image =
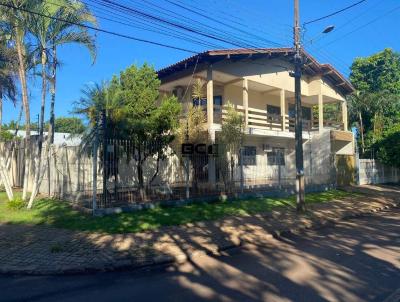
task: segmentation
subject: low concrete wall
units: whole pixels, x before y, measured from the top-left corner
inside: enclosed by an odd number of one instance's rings
[[[373,159],[359,159],[359,184],[374,184],[395,183],[400,182],[400,168],[391,167],[384,165],[378,161]]]

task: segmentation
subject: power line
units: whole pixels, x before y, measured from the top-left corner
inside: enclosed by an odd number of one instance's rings
[[[190,12],[201,16],[206,19],[216,23],[230,28],[236,31],[238,31],[251,36],[257,39],[261,39],[267,42],[277,46],[282,46],[282,44],[274,42],[275,41],[268,40],[264,38],[249,32],[245,31],[240,28],[230,25],[232,24],[227,24],[226,22],[218,20],[200,12],[198,12],[182,4],[177,3],[172,0],[164,0],[167,2],[180,8]]]
[[[239,47],[249,49],[259,48],[259,46],[248,40],[241,39],[237,39],[237,34],[231,33],[224,31],[219,30],[217,31],[212,27],[205,25],[200,22],[193,22],[193,20],[188,18],[188,22],[176,22],[176,18],[174,15],[172,19],[166,18],[162,16],[155,14],[152,12],[148,12],[136,7],[129,6],[121,4],[116,1],[108,0],[89,0],[102,3],[101,5],[110,5],[115,9],[123,10],[123,11],[148,22],[154,22],[164,24],[175,29],[187,32],[191,34],[197,35],[214,40]],[[198,26],[193,26],[198,24],[203,25],[203,28],[199,28]],[[224,35],[220,35],[222,31]]]
[[[33,11],[27,9],[4,3],[0,3],[0,6],[7,7],[13,9],[19,10],[28,13],[36,15],[55,20],[82,27],[96,31],[116,36],[136,41],[146,43],[163,47],[182,51],[197,54],[198,52],[196,51],[165,44],[148,40],[135,37],[111,31],[98,28],[92,26],[86,25],[81,24],[60,18],[48,15]]]
[[[275,29],[275,28],[271,28],[273,24],[269,25],[269,32],[264,31],[261,27],[256,27],[249,24],[247,20],[236,15],[231,14],[227,11],[222,12],[217,8],[212,8],[208,10],[203,9],[203,6],[208,7],[213,4],[205,5],[204,2],[199,6],[197,6],[192,3],[187,3],[181,0],[174,0],[174,1],[191,8],[196,11],[202,12],[208,15],[211,15],[219,19],[227,21],[245,28],[251,29],[252,31],[256,30],[260,32],[264,33],[271,36],[271,29],[273,29],[275,32],[274,36],[278,37],[277,31],[279,34],[279,39],[282,38],[281,34],[281,30]],[[291,29],[290,25],[285,25]],[[229,4],[233,4],[236,2],[232,2]],[[285,33],[286,35],[289,33]]]
[[[159,16],[140,10],[136,8],[117,3],[118,2],[107,0],[99,0],[100,2],[111,5],[112,7],[119,8],[126,11],[131,13],[143,19],[152,20],[150,21],[158,22],[162,23],[177,29],[187,31],[191,33],[203,36],[221,42],[230,44],[241,47],[248,47],[240,41],[227,41],[225,38],[211,34],[201,32],[194,28],[189,25],[185,24],[178,23],[172,20],[169,20]]]
[[[322,60],[328,62],[332,62],[335,67],[343,74],[346,76],[348,76],[350,67],[347,63],[340,58],[332,54],[327,52],[322,49],[317,49],[310,47],[312,46],[307,46],[306,50],[310,49],[321,63]]]
[[[181,25],[189,22],[192,27],[200,31],[206,31],[215,35],[220,35],[221,33],[225,35],[224,37],[229,39],[229,38],[233,39],[230,33],[222,30],[216,31],[211,27],[200,22],[196,22],[195,27],[193,24],[193,20],[183,15],[178,13],[162,7],[150,1],[145,0],[141,0],[140,3],[142,6],[144,1],[152,10],[160,12],[164,15],[169,16],[167,17],[172,17],[174,21],[179,20],[181,21]],[[242,41],[248,45],[253,42],[247,40],[245,36]],[[169,29],[166,25],[162,24],[157,24],[159,26]],[[152,24],[155,24],[153,21],[145,20],[141,22],[152,22]],[[158,15],[158,17],[162,18],[162,15]],[[133,2],[132,0],[129,2]],[[94,1],[96,0],[91,0]],[[134,1],[137,2],[139,1]]]
[[[111,12],[108,10],[100,7],[100,8],[93,5],[90,5],[93,10],[105,15],[106,16],[92,13],[92,15],[98,19],[102,19],[111,22],[127,26],[133,28],[155,33],[162,35],[171,37],[189,42],[195,44],[208,47],[217,47],[221,48],[221,46],[217,46],[211,43],[202,41],[198,39],[180,35],[170,31],[169,32],[167,27],[166,30],[162,30],[154,26],[150,25],[145,26],[139,22],[134,22],[127,17],[120,14],[114,11]],[[76,9],[71,6],[64,5],[46,0],[46,4],[47,3],[60,7],[65,8],[71,8]],[[112,19],[110,13],[112,13]],[[87,5],[84,1],[83,3]]]
[[[161,6],[156,4],[151,1],[147,0],[141,0],[140,2],[144,2],[151,6],[151,9],[161,12],[165,15],[173,18],[174,20],[180,17],[180,20],[184,20],[181,22],[189,22],[193,27],[193,19],[186,16],[187,14],[184,15]],[[196,28],[201,31],[201,30],[211,32],[217,35],[221,34],[221,33],[225,35],[225,39],[227,37],[232,39],[232,33],[228,32],[225,30],[219,29],[217,31],[212,27],[199,21],[195,23]],[[242,39],[247,45],[252,45],[250,44],[255,42],[247,39],[253,34],[248,32],[243,32],[245,36],[241,35]],[[197,16],[202,14],[196,11],[196,16]],[[257,37],[257,40],[263,38]],[[214,19],[214,23],[218,21]],[[238,37],[236,34],[234,38]],[[128,1],[133,2],[133,0]],[[134,2],[139,2],[137,0]]]
[[[236,36],[230,33],[225,33],[228,34],[223,36],[219,35],[221,31],[215,32],[214,28],[210,28],[209,26],[206,26],[206,29],[202,31],[201,29],[193,27],[193,20],[189,19],[190,23],[189,25],[187,22],[182,23],[180,22],[176,22],[176,18],[172,19],[169,19],[151,12],[148,12],[139,8],[125,5],[119,3],[115,1],[107,0],[90,0],[91,2],[95,2],[102,6],[108,7],[133,16],[144,21],[154,25],[155,24],[166,26],[169,28],[172,28],[179,31],[187,32],[190,34],[204,37],[228,44],[251,50],[257,53],[259,46],[254,44],[250,44],[241,40],[236,39]]]
[[[328,18],[343,12],[356,6],[362,3],[368,1],[366,0],[361,0],[351,5],[339,10],[322,17],[309,21],[304,23],[304,25],[306,25],[320,21]]]
[[[171,37],[192,43],[207,47],[212,47],[223,48],[220,46],[209,42],[175,33],[171,31],[167,28],[163,29],[159,28],[156,26],[148,24],[144,24],[139,21],[133,20],[126,16],[122,15],[117,12],[108,10],[107,8],[97,7],[93,4],[90,4],[93,10],[106,15],[99,15],[93,14],[96,18],[105,20],[111,22],[142,30],[155,33],[162,35]],[[47,2],[58,6],[67,7],[63,5],[58,4],[47,1]]]
[[[352,17],[351,19],[344,23],[339,25],[340,26],[335,27],[335,30],[333,34],[335,35],[336,33],[341,31],[350,24],[354,23],[355,21],[359,19],[365,15],[371,10],[376,8],[376,7],[381,5],[381,0],[379,0],[372,6],[367,8],[367,9],[356,16]],[[316,37],[306,42],[305,44],[315,44],[315,43],[327,38],[331,36],[331,35],[332,34],[328,35],[322,33]]]
[[[328,46],[339,40],[344,38],[359,30],[376,22],[380,19],[387,16],[387,15],[391,14],[396,11],[400,9],[400,6],[398,6],[393,9],[389,11],[388,11],[382,15],[379,16],[366,23],[347,33],[331,41],[320,47],[321,48]]]

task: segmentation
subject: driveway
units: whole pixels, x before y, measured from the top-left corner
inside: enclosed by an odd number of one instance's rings
[[[196,301],[378,301],[382,301],[400,286],[400,209],[394,209],[371,216],[344,221],[335,226],[308,232],[302,235],[295,235],[279,240],[271,240],[260,246],[250,245],[232,252],[228,255],[216,258],[209,256],[198,256],[188,263],[171,267],[154,269],[150,271],[120,272],[86,275],[48,277],[18,276],[0,276],[0,301],[7,301]]]

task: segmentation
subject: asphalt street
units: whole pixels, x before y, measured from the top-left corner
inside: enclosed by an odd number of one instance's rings
[[[396,209],[366,217],[343,221],[335,226],[307,232],[306,234],[290,236],[281,240],[269,240],[265,244],[257,246],[249,245],[243,248],[232,251],[227,255],[219,257],[200,256],[188,263],[182,265],[130,272],[116,272],[85,275],[63,276],[0,276],[0,301],[170,301],[308,301],[383,301],[400,286],[400,210]]]

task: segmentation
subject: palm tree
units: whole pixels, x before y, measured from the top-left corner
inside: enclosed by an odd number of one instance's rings
[[[15,104],[16,102],[16,92],[17,90],[15,81],[16,69],[16,58],[15,53],[12,49],[7,46],[6,42],[0,40],[0,131],[1,133],[2,121],[2,107],[4,99],[8,99]],[[4,36],[4,34],[0,34],[2,39]]]
[[[0,131],[1,133],[2,119],[2,111],[3,99],[6,98],[10,100],[15,104],[16,97],[15,72],[15,59],[14,53],[12,49],[8,48],[6,42],[0,40]],[[0,178],[5,188],[6,193],[9,200],[13,200],[13,194],[10,180],[9,179],[6,167],[8,162],[4,160],[4,154],[3,152],[0,167]],[[6,37],[2,33],[1,38]]]
[[[27,86],[27,59],[29,56],[26,40],[27,34],[26,30],[30,14],[26,12],[35,7],[40,0],[9,0],[7,3],[12,7],[0,7],[0,15],[1,27],[3,31],[8,34],[13,42],[17,55],[18,67],[18,74],[20,81],[22,101],[25,115],[25,129],[26,133],[25,142],[25,167],[23,191],[22,197],[25,201],[27,194],[28,178],[31,165],[29,153],[30,141],[30,132],[31,128],[30,121],[30,107]]]
[[[55,16],[70,22],[56,21],[52,20],[49,33],[47,38],[50,42],[51,46],[51,54],[52,60],[50,70],[51,75],[50,80],[50,91],[51,95],[50,112],[49,135],[49,139],[50,143],[53,143],[54,137],[54,128],[55,116],[54,111],[56,96],[56,75],[58,63],[57,56],[57,47],[67,44],[76,44],[81,45],[87,48],[94,64],[96,56],[96,46],[95,39],[84,26],[85,24],[96,25],[96,20],[86,5],[78,1],[74,1],[64,0],[65,5],[55,12]]]
[[[46,151],[46,158],[49,148],[49,144],[54,141],[54,114],[55,96],[56,74],[57,60],[56,51],[58,46],[68,43],[78,43],[84,45],[88,48],[93,59],[95,58],[95,41],[84,26],[87,23],[95,23],[95,20],[85,5],[78,1],[59,0],[58,3],[53,2],[49,3],[44,1],[35,9],[41,13],[40,15],[31,15],[31,20],[29,23],[29,29],[37,41],[37,45],[35,51],[41,66],[42,90],[39,129],[38,154],[35,172],[35,177],[34,188],[28,206],[30,208],[37,193],[38,186],[40,182],[42,149],[43,143],[44,118],[47,90],[47,72],[49,60],[48,58],[52,56],[52,61],[50,67],[52,75],[50,80],[51,86],[51,101],[50,126]],[[45,17],[43,16],[51,16],[54,18]]]
[[[93,85],[86,85],[81,91],[83,95],[78,102],[75,103],[75,106],[72,112],[75,114],[83,115],[89,122],[90,127],[88,127],[86,135],[87,137],[91,137],[91,133],[97,127],[98,119],[102,112],[106,112],[108,131],[113,131],[113,133],[109,133],[108,136],[115,137],[118,131],[121,130],[125,112],[125,108],[118,97],[116,97],[118,89],[118,83],[116,78],[114,78],[109,84],[108,82],[96,83]]]

